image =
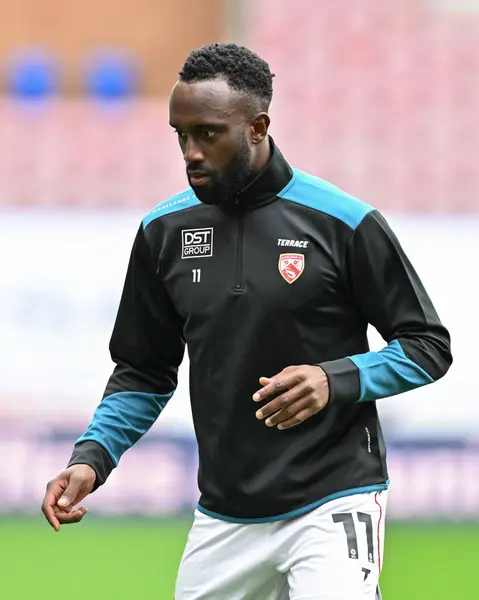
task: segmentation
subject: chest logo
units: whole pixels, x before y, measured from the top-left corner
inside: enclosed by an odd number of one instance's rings
[[[281,275],[287,283],[292,284],[300,277],[304,270],[305,264],[305,258],[303,254],[281,254],[279,258],[278,268]]]
[[[182,230],[182,259],[213,257],[213,228],[199,228],[195,229]]]

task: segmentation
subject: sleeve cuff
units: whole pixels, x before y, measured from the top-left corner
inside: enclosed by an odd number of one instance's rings
[[[344,405],[358,402],[360,395],[360,384],[359,371],[355,364],[347,358],[320,363],[317,366],[321,367],[326,374],[328,380],[329,390],[329,402],[333,405]]]
[[[67,467],[77,464],[87,464],[95,471],[96,475],[95,483],[92,492],[96,491],[100,486],[104,484],[115,466],[109,455],[101,445],[94,441],[86,441],[79,444],[75,445]]]

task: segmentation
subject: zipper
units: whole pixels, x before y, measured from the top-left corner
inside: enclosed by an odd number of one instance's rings
[[[236,276],[236,281],[235,285],[234,290],[238,292],[243,289],[243,239],[244,221],[243,217],[239,217],[238,224],[238,236],[237,253]]]

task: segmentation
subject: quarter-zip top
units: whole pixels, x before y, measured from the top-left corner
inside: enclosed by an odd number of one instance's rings
[[[384,489],[389,485],[385,449],[375,401],[428,384],[443,376],[451,363],[449,336],[401,246],[380,212],[327,182],[290,167],[274,144],[271,162],[240,195],[233,212],[201,203],[190,189],[158,205],[144,219],[136,236],[110,346],[111,356],[116,365],[90,426],[77,442],[69,464],[88,463],[97,471],[96,487],[103,484],[124,453],[151,427],[176,389],[178,368],[188,345],[191,405],[199,449],[199,511],[225,520],[251,523],[283,519],[298,515],[341,495]],[[330,400],[323,410],[296,427],[283,431],[268,427],[254,415],[259,407],[252,399],[262,376],[271,377],[290,365],[319,365],[327,374]],[[368,323],[372,324],[386,341],[383,350],[370,352],[367,340]],[[158,456],[158,469],[162,469],[162,455]]]

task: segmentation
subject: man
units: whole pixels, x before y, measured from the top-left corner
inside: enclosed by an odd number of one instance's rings
[[[89,427],[76,443],[67,469],[49,483],[43,505],[45,516],[57,531],[62,524],[80,522],[87,509],[74,507],[105,481],[123,453],[148,431],[175,390],[178,370],[187,344],[190,358],[191,401],[199,449],[199,484],[201,495],[177,580],[176,600],[308,600],[356,600],[376,597],[382,557],[385,507],[388,479],[384,446],[375,401],[434,382],[446,373],[451,363],[449,337],[420,281],[384,218],[373,208],[320,179],[290,167],[268,134],[273,77],[267,64],[250,50],[233,44],[213,44],[190,53],[170,98],[170,124],[177,134],[191,188],[154,208],[143,220],[135,240],[110,347],[115,368]],[[369,352],[366,333],[368,322],[375,326],[388,344],[381,352]]]

